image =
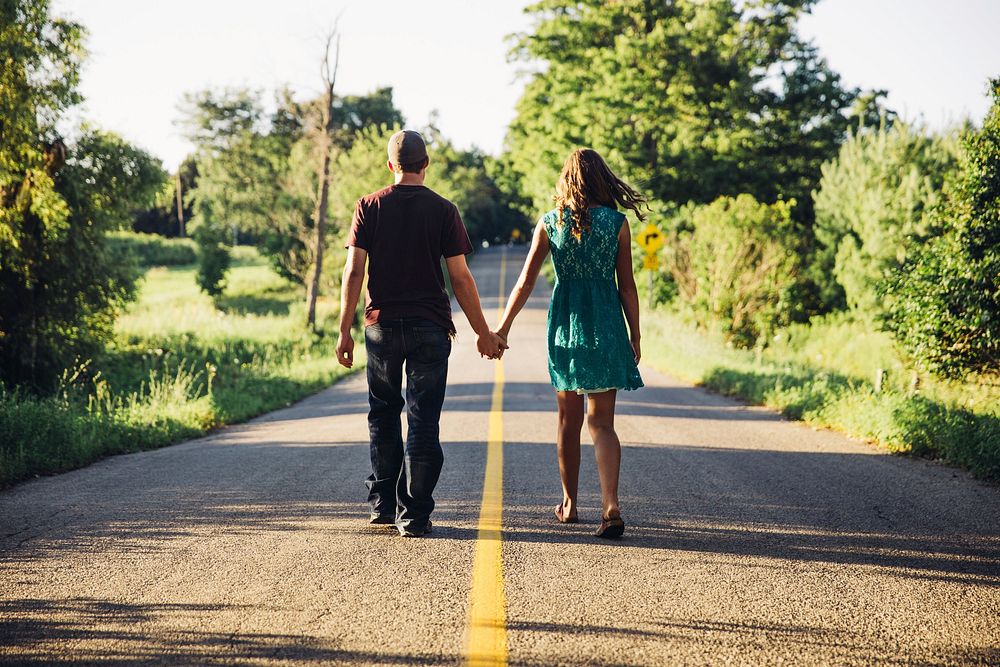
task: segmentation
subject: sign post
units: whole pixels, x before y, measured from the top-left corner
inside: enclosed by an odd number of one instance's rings
[[[653,290],[655,273],[660,267],[658,252],[665,244],[662,232],[652,223],[648,223],[638,236],[636,240],[645,253],[643,265],[643,269],[647,271],[648,277],[648,293],[649,307],[652,308],[654,304],[654,297]]]

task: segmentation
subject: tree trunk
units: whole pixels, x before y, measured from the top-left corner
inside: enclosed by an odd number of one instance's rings
[[[339,33],[335,25],[327,37],[324,57],[321,63],[321,72],[324,88],[318,135],[320,158],[317,174],[318,180],[316,200],[313,217],[314,231],[314,261],[311,278],[307,287],[307,325],[313,332],[317,331],[316,322],[316,306],[320,287],[327,223],[327,215],[330,175],[334,106],[334,90],[339,60]],[[335,49],[334,59],[331,67],[331,46]]]
[[[321,166],[318,172],[319,180],[316,205],[313,218],[315,235],[314,240],[314,263],[312,273],[307,292],[307,325],[316,332],[316,305],[319,291],[325,242],[327,209],[328,204],[330,152],[328,142],[322,152]]]
[[[177,170],[176,179],[175,192],[176,196],[177,216],[179,228],[179,236],[182,238],[186,236],[183,206],[182,181],[181,180],[180,165]]]

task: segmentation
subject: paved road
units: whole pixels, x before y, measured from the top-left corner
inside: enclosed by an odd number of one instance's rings
[[[619,427],[624,446],[622,503],[630,528],[627,539],[612,544],[590,538],[598,511],[597,479],[589,447],[583,461],[580,526],[558,526],[549,517],[560,495],[553,441],[554,401],[543,364],[546,291],[541,287],[514,331],[504,364],[502,561],[509,662],[522,665],[773,664],[1000,664],[1000,491],[935,464],[889,456],[833,433],[812,430],[643,369],[648,388],[621,397]],[[461,321],[442,429],[446,458],[433,537],[409,541],[367,526],[363,484],[367,463],[364,380],[359,375],[287,409],[176,447],[108,459],[85,469],[21,485],[0,494],[0,662],[23,664],[61,662],[217,664],[451,664],[463,661],[495,364],[478,359],[468,330]],[[478,256],[474,267],[491,317],[496,308],[501,250]],[[523,255],[512,249],[505,283],[512,284]]]

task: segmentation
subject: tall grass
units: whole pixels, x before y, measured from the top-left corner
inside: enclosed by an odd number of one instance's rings
[[[56,397],[40,398],[0,390],[0,484],[79,467],[107,455],[163,446],[291,403],[330,384],[346,372],[336,361],[334,336],[307,334],[300,290],[278,277],[257,255],[244,251],[230,274],[227,290],[215,303],[194,285],[194,267],[160,267],[147,271],[137,303],[116,324],[116,339],[103,356],[66,371],[60,392]],[[332,330],[330,323],[337,314],[334,299],[326,298],[319,303],[318,320]]]
[[[0,427],[5,435],[0,448],[0,482],[7,484],[35,475],[59,472],[79,467],[107,455],[157,447],[200,434],[220,423],[213,407],[211,394],[205,391],[197,375],[179,369],[174,375],[154,376],[138,391],[114,395],[105,382],[97,381],[92,394],[83,394],[77,389],[68,389],[56,397],[38,398],[0,390]]]
[[[644,315],[645,357],[648,363],[706,387],[778,409],[788,416],[876,442],[895,452],[940,459],[967,468],[983,478],[1000,480],[1000,388],[990,383],[948,383],[924,377],[914,388],[911,374],[886,335],[860,323],[837,317],[815,321],[811,326],[798,325],[780,333],[765,353],[734,349],[712,334],[699,331],[676,315],[664,310]],[[874,377],[879,367],[888,373],[880,391],[876,390]]]

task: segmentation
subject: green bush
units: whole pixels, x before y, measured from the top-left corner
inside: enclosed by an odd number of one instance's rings
[[[52,391],[61,371],[78,358],[86,358],[96,354],[111,338],[115,318],[134,296],[138,273],[133,262],[123,249],[109,240],[108,233],[122,223],[96,208],[107,190],[106,182],[113,179],[115,165],[103,164],[95,168],[86,156],[70,150],[66,163],[54,178],[55,187],[49,204],[60,210],[61,220],[47,227],[32,204],[23,209],[0,207],[0,218],[14,220],[12,225],[0,221],[0,379],[9,387],[18,386],[42,393]]]
[[[193,240],[186,238],[169,238],[154,234],[121,231],[109,234],[110,242],[120,247],[126,252],[133,256],[139,267],[146,268],[156,266],[180,266],[193,264],[197,261],[196,246]]]
[[[1000,79],[992,81],[994,102],[981,130],[971,132],[964,140],[961,179],[943,208],[945,231],[898,271],[888,282],[885,290],[889,307],[887,323],[902,347],[924,368],[945,377],[961,377],[969,373],[990,374],[1000,373]]]
[[[0,4],[0,198],[0,382],[38,392],[51,391],[64,367],[77,357],[93,354],[110,338],[115,316],[133,295],[136,276],[131,263],[108,245],[106,233],[124,227],[130,212],[149,204],[166,176],[156,159],[116,135],[73,124],[65,112],[81,102],[77,84],[85,55],[85,31],[82,25],[53,14],[48,0],[6,0]],[[68,145],[58,137],[67,129],[77,138]]]
[[[127,226],[133,212],[151,204],[166,178],[159,160],[114,134],[72,122],[65,113],[80,103],[79,77],[85,55],[86,30],[79,24],[53,13],[48,0],[6,0],[0,4],[0,266],[0,383],[40,393],[52,391],[62,369],[77,357],[95,354],[110,337],[115,316],[134,294],[136,275],[132,263],[108,244],[106,233]],[[67,129],[75,140],[66,143],[58,137]]]
[[[886,290],[893,308],[887,325],[894,333],[901,347],[923,368],[941,376],[959,378],[970,372],[987,373],[1000,373],[1000,257],[985,258],[979,261],[972,259],[958,234],[951,233],[930,243],[913,262],[907,265]]]
[[[229,250],[225,244],[228,235],[225,229],[220,225],[203,222],[195,226],[194,236],[197,246],[198,271],[196,281],[201,290],[207,294],[214,297],[221,295],[225,287],[226,276],[230,266],[231,258]]]
[[[825,281],[820,287],[830,306],[838,306],[836,292],[842,291],[848,307],[859,315],[876,318],[884,312],[877,290],[887,273],[896,268],[933,234],[932,210],[940,201],[946,178],[955,167],[957,147],[952,137],[929,136],[918,128],[897,123],[890,128],[882,127],[876,130],[861,130],[848,138],[836,159],[823,165],[819,191],[814,194],[816,218],[814,232],[820,247],[816,258],[821,266],[816,273]]]
[[[898,354],[893,337],[864,319],[858,318],[849,313],[840,312],[814,317],[807,323],[795,323],[777,333],[769,342],[768,354],[771,358],[794,360],[818,369],[824,369],[843,374],[849,377],[872,381],[880,368],[886,372],[885,382],[892,382],[893,387],[902,390],[906,389],[912,380],[912,376]]]
[[[731,342],[740,347],[751,347],[762,337],[766,339],[778,327],[788,323],[794,306],[793,299],[799,268],[795,234],[791,216],[792,202],[780,201],[772,205],[758,203],[751,195],[741,195],[735,198],[723,197],[708,205],[683,207],[675,226],[679,229],[668,244],[667,264],[676,284],[680,301],[685,304],[698,323],[707,328],[719,328]]]

